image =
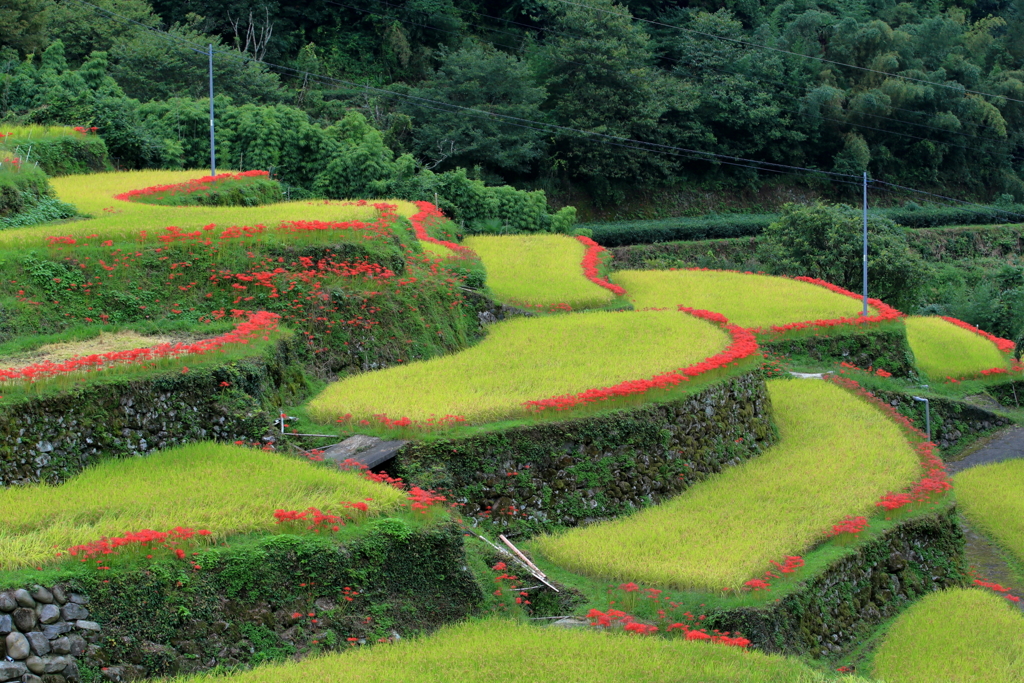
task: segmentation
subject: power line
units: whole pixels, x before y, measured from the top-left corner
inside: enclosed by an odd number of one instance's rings
[[[820,62],[919,83],[956,90],[987,97],[992,97],[1023,104],[1024,100],[1015,99],[1006,95],[1001,95],[968,89],[959,84],[954,86],[870,68],[803,54],[784,49],[717,35],[661,22],[635,17],[627,13],[616,12],[568,0],[552,0],[562,4],[580,7],[611,15],[644,22],[653,25],[727,42],[738,44],[746,47],[771,51],[796,57],[814,60]]]
[[[454,110],[474,115],[483,115],[528,125],[538,130],[554,130],[609,140],[615,146],[635,145],[639,151],[693,155],[696,159],[708,161],[714,159],[721,163],[732,162],[728,165],[737,165],[741,162],[758,165],[746,167],[761,171],[781,172],[798,171],[829,176],[831,178],[852,178],[860,181],[862,176],[764,161],[648,142],[567,127],[463,106],[326,76],[253,58],[251,60],[271,68],[341,84],[365,91],[431,103],[443,107],[442,111],[450,112]],[[872,180],[871,183],[879,183],[901,190],[992,210],[991,207],[878,180]],[[134,23],[158,34],[174,38],[191,46],[197,45],[184,38],[173,36],[165,31],[146,26],[108,10],[104,10],[84,0],[75,0],[112,16]],[[998,210],[1002,213],[1024,217],[1024,215]],[[847,180],[834,182],[858,184]],[[215,49],[215,53],[230,54]],[[768,166],[776,168],[760,168],[760,166]]]
[[[919,141],[927,141],[980,154],[984,153],[975,148],[929,137],[914,135],[831,117],[818,113],[813,113],[781,106],[776,103],[771,105],[779,110],[803,117],[837,123],[843,125]],[[1009,140],[976,136],[968,133],[961,133],[923,124],[866,112],[856,112],[856,114],[877,118],[913,126],[917,126],[946,133],[1006,144]],[[460,32],[387,15],[378,15],[404,24],[460,36]],[[341,3],[334,0],[324,0],[325,3],[370,15],[375,14],[374,10]],[[726,71],[712,67],[707,67],[717,72],[773,82],[769,80],[746,74]],[[522,53],[523,47],[517,47],[491,41],[493,45]],[[586,63],[559,57],[560,62],[581,66],[590,66]],[[800,99],[795,95],[785,92],[771,93],[793,100]],[[1024,161],[1024,157],[1020,157],[1008,151],[1004,151],[1007,157],[1015,161]],[[372,0],[378,4],[397,9],[400,6],[381,0]],[[682,60],[664,56],[663,59],[681,64]],[[467,22],[471,26],[487,30],[489,27]],[[559,32],[563,35],[582,37],[578,34]],[[411,10],[416,12],[427,13],[421,10]],[[691,71],[691,75],[698,77]]]

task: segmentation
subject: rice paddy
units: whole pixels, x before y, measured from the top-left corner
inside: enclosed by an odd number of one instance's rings
[[[401,490],[366,480],[355,473],[332,470],[257,449],[208,442],[168,449],[145,458],[103,461],[58,486],[36,485],[0,488],[0,505],[4,523],[0,531],[0,569],[14,569],[53,561],[55,550],[144,529],[166,531],[178,526],[210,530],[216,539],[232,533],[272,530],[276,526],[273,513],[277,508],[304,510],[313,505],[326,511],[337,510],[341,501],[359,502],[371,497],[370,510],[374,512],[394,507],[403,497]]]
[[[928,595],[913,605],[896,620],[874,657],[873,676],[889,683],[1024,683],[1024,616],[1004,599],[993,593],[972,589],[958,589]]]
[[[173,171],[148,170],[66,176],[49,179],[60,200],[74,204],[80,213],[90,215],[92,219],[63,223],[58,226],[45,225],[0,232],[0,245],[38,245],[48,236],[67,235],[78,238],[93,234],[108,238],[137,238],[141,231],[148,231],[152,238],[170,225],[184,229],[195,229],[212,223],[222,227],[256,225],[276,226],[284,221],[305,220],[339,221],[358,220],[373,220],[377,214],[371,202],[361,207],[349,202],[324,200],[288,202],[252,207],[164,206],[116,200],[114,196],[128,191],[158,185],[175,184],[206,175],[202,170]],[[396,200],[381,200],[398,205],[398,214],[408,216],[418,211],[412,203]]]
[[[908,340],[915,357],[917,367],[931,379],[937,381],[947,377],[958,378],[976,374],[984,370],[1009,367],[1008,360],[993,343],[983,337],[944,320],[940,317],[912,316],[905,319]]]
[[[604,306],[615,298],[613,293],[585,278],[581,264],[587,248],[573,237],[557,234],[538,235],[478,236],[467,238],[464,244],[479,255],[487,271],[488,285],[497,300],[505,304],[536,306],[545,308],[565,303],[574,310]]]
[[[523,415],[523,403],[649,377],[693,364],[724,349],[730,342],[729,336],[715,325],[676,311],[628,313],[594,312],[544,318],[520,318],[495,324],[483,342],[457,354],[349,377],[330,385],[310,403],[310,413],[316,420],[329,422],[349,413],[356,420],[383,414],[392,419],[408,418],[418,423],[450,415],[464,417],[470,424]]]
[[[431,636],[403,642],[267,666],[227,676],[192,676],[173,679],[177,681],[228,681],[232,683],[294,683],[310,681],[344,681],[354,683],[492,683],[496,681],[526,681],[536,683],[644,681],[654,683],[822,683],[839,679],[812,670],[797,659],[690,641],[631,636],[619,633],[595,633],[588,630],[538,627],[506,620],[488,619],[446,627]],[[865,679],[843,676],[844,683],[862,683]]]
[[[769,389],[781,441],[759,457],[698,484],[669,501],[626,517],[537,538],[537,547],[547,558],[567,569],[598,578],[642,582],[682,589],[719,590],[723,587],[738,588],[747,580],[758,577],[787,554],[798,554],[823,537],[826,530],[849,515],[871,514],[878,499],[887,492],[901,490],[921,475],[919,460],[899,427],[866,402],[830,383],[810,380],[772,380]]]
[[[971,523],[1016,556],[1020,561],[1024,562],[1024,493],[1024,461],[1019,459],[969,468],[954,476],[954,484],[958,502]]]
[[[674,308],[681,304],[693,308],[711,310],[725,315],[731,323],[744,327],[763,328],[795,322],[859,316],[863,305],[856,300],[816,285],[781,277],[718,271],[695,271],[687,270],[665,271],[616,271],[615,282],[627,290],[627,298],[637,308]],[[872,309],[868,309],[871,316],[878,313]]]

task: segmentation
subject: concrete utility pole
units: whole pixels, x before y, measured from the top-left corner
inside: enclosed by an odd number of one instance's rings
[[[864,317],[867,317],[867,171],[864,171]],[[214,104],[210,104],[211,108]]]
[[[215,146],[214,109],[213,63],[213,51],[212,44],[209,44],[208,56],[209,58],[209,96],[210,118],[210,154],[211,176],[216,176]]]

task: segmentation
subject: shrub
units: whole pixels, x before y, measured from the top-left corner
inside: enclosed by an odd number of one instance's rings
[[[776,274],[803,275],[821,279],[857,292],[862,288],[862,219],[860,214],[850,206],[816,203],[811,205],[787,204],[781,217],[767,228],[759,240],[757,255],[759,261]],[[886,301],[898,308],[910,308],[917,302],[919,289],[926,271],[924,261],[910,251],[903,230],[889,219],[876,216],[868,220],[869,262],[868,280],[871,296]]]

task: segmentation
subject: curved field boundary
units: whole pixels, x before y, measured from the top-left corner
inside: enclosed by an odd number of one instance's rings
[[[477,258],[476,254],[470,249],[462,245],[453,242],[437,239],[429,235],[427,228],[427,222],[445,218],[443,213],[435,206],[429,202],[423,201],[415,201],[415,206],[420,210],[409,218],[416,236],[420,241],[446,248],[452,252],[455,258],[464,259],[473,259]]]
[[[723,315],[712,312],[679,306],[677,310],[717,324],[730,334],[731,343],[725,350],[700,362],[672,372],[660,374],[649,379],[626,381],[613,386],[593,389],[572,395],[557,396],[547,399],[528,401],[524,404],[535,411],[541,411],[551,408],[558,410],[569,410],[577,406],[640,394],[659,389],[669,389],[700,375],[724,367],[751,356],[757,352],[758,348],[754,335],[744,328],[729,324]]]
[[[74,372],[102,370],[114,364],[150,362],[157,359],[182,357],[192,355],[200,355],[218,351],[230,344],[246,344],[256,336],[262,336],[264,340],[269,340],[269,334],[277,329],[280,316],[264,311],[257,312],[233,311],[236,316],[247,315],[247,320],[238,324],[232,332],[189,344],[161,344],[156,346],[77,357],[61,363],[46,362],[18,368],[0,369],[0,382],[18,380],[35,380]]]
[[[1013,341],[995,336],[975,326],[955,318],[947,316],[941,316],[942,319],[964,329],[972,332],[994,343],[999,350],[1004,353],[1013,353],[1015,346]]]
[[[581,263],[585,277],[592,282],[610,291],[617,296],[621,296],[626,294],[626,290],[620,286],[612,283],[605,278],[601,277],[599,271],[600,255],[608,250],[594,241],[590,238],[583,235],[579,235],[575,238],[588,248]]]
[[[269,178],[269,172],[260,170],[255,170],[236,173],[222,173],[215,176],[206,176],[189,180],[181,183],[153,186],[131,190],[114,196],[114,199],[125,201],[136,201],[136,198],[165,193],[183,193],[187,194],[204,189],[209,189],[213,183],[252,177],[264,177]]]
[[[494,297],[503,304],[549,312],[565,312],[606,307],[614,301],[616,295],[596,277],[596,265],[593,269],[595,277],[587,277],[586,265],[589,258],[598,259],[584,244],[567,235],[544,233],[543,234],[483,235],[468,237],[463,244],[478,254],[486,271],[487,284]]]
[[[1017,683],[1024,679],[1024,617],[996,595],[977,589],[956,589],[928,595],[913,605],[897,619],[874,656],[872,674],[888,683]]]
[[[859,316],[834,319],[797,322],[779,326],[772,326],[771,330],[777,332],[786,332],[796,329],[804,329],[809,327],[824,328],[848,325],[860,325],[876,323],[898,319],[906,315],[878,299],[868,297],[869,310],[873,307],[878,313],[873,316]],[[802,276],[796,276],[791,279],[823,287],[833,292],[861,301],[864,300],[862,296],[826,281],[814,278]]]
[[[829,528],[850,515],[868,515],[885,492],[911,484],[920,471],[920,459],[895,423],[880,417],[875,407],[832,384],[807,380],[774,380],[768,385],[782,441],[757,458],[733,467],[668,501],[626,517],[540,538],[536,545],[546,558],[570,571],[601,578],[689,590],[754,589],[765,586],[749,583],[774,566],[788,575],[802,563],[786,554],[803,551],[829,535]]]
[[[351,419],[368,423],[372,418],[388,427],[434,427],[437,420],[478,423],[511,418],[549,407],[565,407],[673,386],[688,377],[677,373],[663,379],[631,380],[635,377],[685,363],[684,368],[694,376],[753,354],[757,345],[738,330],[724,333],[698,316],[679,316],[659,310],[633,313],[595,312],[534,319],[515,319],[493,326],[485,341],[458,354],[347,378],[331,385],[310,404],[310,411],[319,420]],[[609,380],[615,383],[579,399],[577,393]],[[577,389],[545,399],[533,398],[559,388]]]
[[[992,464],[972,467],[955,475],[957,497],[962,506],[963,512],[974,527],[983,532],[1016,558],[1020,565],[1024,566],[1024,496],[1020,495],[1024,487],[1024,460],[1014,459]]]
[[[595,633],[588,629],[540,628],[508,619],[493,618],[449,626],[428,637],[354,651],[265,666],[221,678],[179,677],[170,683],[199,683],[222,680],[226,683],[296,683],[310,681],[418,681],[422,683],[490,683],[497,680],[554,683],[584,680],[595,683],[617,683],[621,681],[675,681],[681,683],[821,683],[830,680],[797,659],[746,651],[736,647],[688,639],[682,629],[673,632],[678,638],[641,637],[629,632]],[[843,677],[844,683],[869,683],[860,677]]]
[[[907,337],[919,367],[933,381],[957,382],[961,380],[1007,374],[1021,368],[1007,356],[1014,348],[1013,342],[995,337],[955,318],[928,316],[912,316],[906,319]]]

